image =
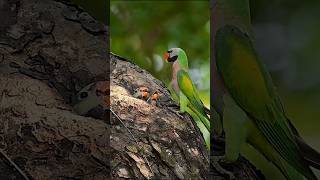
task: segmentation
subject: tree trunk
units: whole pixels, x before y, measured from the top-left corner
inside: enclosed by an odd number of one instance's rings
[[[117,56],[111,54],[111,108],[116,116],[112,116],[110,144],[112,150],[111,157],[112,176],[116,179],[124,178],[153,179],[207,179],[209,170],[209,157],[203,140],[199,132],[192,122],[191,118],[186,114],[180,114],[178,105],[172,100],[168,91],[163,83],[152,76],[144,70]],[[152,105],[141,99],[135,98],[132,95],[135,89],[142,86],[157,91],[160,97],[157,105]]]
[[[99,80],[109,80],[109,75],[107,29],[104,25],[96,21],[80,8],[70,3],[50,0],[0,0],[0,16],[1,20],[0,31],[0,132],[1,149],[0,179],[89,179],[109,179],[110,170],[109,161],[109,127],[105,122],[91,118],[79,116],[75,114],[69,104],[71,95],[89,83]]]

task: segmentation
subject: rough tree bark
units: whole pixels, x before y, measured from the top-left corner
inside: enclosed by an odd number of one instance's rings
[[[75,114],[69,104],[70,96],[87,84],[99,80],[109,80],[108,54],[107,27],[96,21],[80,8],[68,2],[45,0],[1,0],[0,5],[0,16],[1,20],[0,31],[0,132],[1,149],[0,179],[23,179],[22,174],[32,179],[108,179],[110,171],[109,162],[109,127],[105,122],[87,117],[82,117]]]
[[[178,113],[179,106],[172,101],[168,91],[160,81],[154,78],[150,74],[122,58],[111,54],[109,61],[108,46],[108,30],[106,26],[96,21],[82,9],[66,1],[40,0],[1,0],[0,5],[0,169],[0,179],[107,179],[208,179],[209,171],[209,162],[208,153],[199,132],[188,115]],[[101,80],[111,80],[111,104],[112,114],[110,122],[77,115],[70,105],[70,97],[86,85]],[[133,90],[140,86],[146,86],[160,92],[160,101],[159,105],[153,105],[132,96]],[[239,178],[252,177],[252,169],[248,162],[242,161],[231,167]],[[224,176],[213,170],[214,179],[224,179]]]

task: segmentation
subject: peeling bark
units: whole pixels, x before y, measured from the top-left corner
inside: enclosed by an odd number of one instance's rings
[[[109,133],[108,132],[109,127],[103,122],[92,118],[79,116],[72,112],[71,107],[64,103],[63,99],[56,91],[40,81],[21,75],[0,76],[0,91],[2,94],[0,100],[1,104],[0,115],[1,142],[3,151],[32,179],[50,179],[69,178],[92,179],[107,178],[109,173],[109,161],[107,157],[109,149],[108,140]]]
[[[0,66],[0,72],[5,74],[16,73],[20,73],[46,82],[57,89],[68,103],[71,95],[83,87],[91,82],[108,79],[109,77],[109,66],[107,62],[108,54],[106,51],[108,48],[108,40],[107,27],[95,20],[80,8],[70,3],[63,3],[58,1],[48,0],[17,0],[13,1],[5,0],[1,4],[1,13],[5,14],[1,18],[5,23],[0,29],[0,56],[2,59]]]
[[[67,1],[39,0],[5,0],[0,2],[0,81],[0,179],[25,179],[23,175],[30,179],[92,179],[96,180],[107,179],[209,179],[209,155],[199,131],[188,114],[179,114],[179,106],[173,101],[164,85],[144,70],[118,56],[107,53],[108,45],[108,31],[107,27],[96,21],[82,9]],[[106,121],[77,115],[70,105],[71,96],[90,83],[104,80],[111,81],[111,106],[112,114],[111,119]],[[134,89],[144,85],[155,90],[160,94],[160,100],[158,104],[150,104],[145,101],[132,96]],[[253,171],[246,161],[241,160],[238,164],[231,166],[232,170],[245,177]],[[224,176],[213,170],[215,179],[224,179]]]

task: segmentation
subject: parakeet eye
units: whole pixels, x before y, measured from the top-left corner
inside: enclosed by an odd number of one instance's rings
[[[170,53],[173,51],[171,50],[166,51],[169,53]]]
[[[86,92],[82,92],[80,95],[81,100],[82,99],[88,97],[88,93]]]
[[[175,62],[177,60],[178,56],[176,55],[172,57],[170,57],[168,58],[168,62]]]

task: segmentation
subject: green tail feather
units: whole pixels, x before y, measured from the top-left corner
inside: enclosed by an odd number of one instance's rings
[[[191,116],[196,123],[201,132],[205,142],[208,149],[209,151],[210,149],[210,132],[205,126],[202,122],[201,118],[204,118],[200,115],[199,117],[198,113],[194,112],[192,109],[188,108],[187,108],[186,112],[187,111]]]
[[[292,180],[304,180],[304,176],[297,171],[285,161],[284,160],[280,160],[279,168],[282,172],[282,174],[287,178],[285,179]]]

